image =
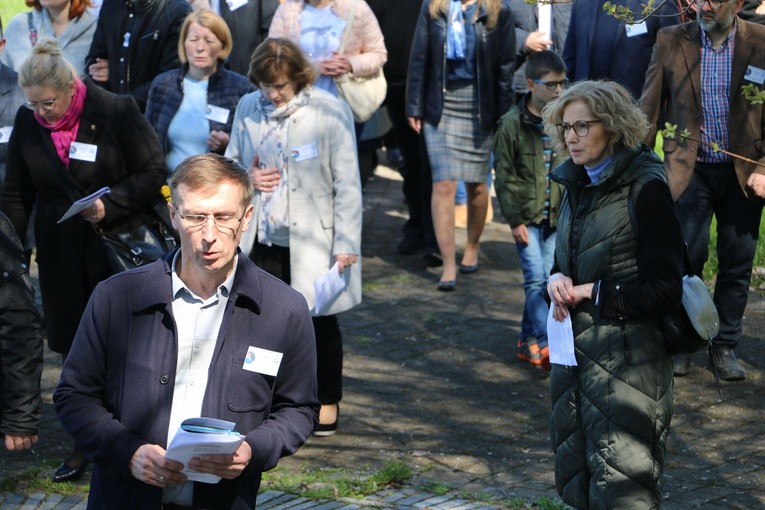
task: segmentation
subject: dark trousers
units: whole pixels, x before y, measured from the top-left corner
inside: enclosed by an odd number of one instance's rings
[[[342,337],[336,315],[312,317],[315,334],[317,354],[317,375],[318,397],[322,405],[337,403],[342,399],[342,378],[343,350]],[[273,245],[269,247],[255,240],[250,257],[257,266],[288,284],[291,284],[290,259],[289,248]]]
[[[386,103],[398,145],[404,159],[404,165],[401,170],[404,180],[402,189],[408,208],[409,218],[402,229],[405,238],[410,238],[422,243],[426,249],[430,249],[437,252],[437,246],[433,228],[430,203],[432,190],[432,182],[430,169],[425,150],[423,137],[415,133],[408,125],[405,113],[405,85],[389,85],[387,90]]]
[[[708,257],[709,230],[713,213],[717,221],[717,240],[718,272],[715,286],[714,299],[720,318],[720,333],[714,344],[736,348],[742,333],[742,318],[746,306],[763,204],[746,199],[741,189],[732,163],[720,164],[697,163],[689,186],[676,202],[676,211],[681,224],[683,238],[689,247],[689,256],[695,272],[700,274]]]

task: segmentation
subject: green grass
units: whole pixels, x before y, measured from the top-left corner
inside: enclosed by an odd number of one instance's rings
[[[2,19],[3,27],[6,27],[11,18],[16,14],[26,11],[31,10],[25,5],[24,0],[3,0],[0,3],[0,16]]]
[[[51,477],[53,471],[60,463],[59,459],[48,458],[41,461],[39,465],[25,470],[15,475],[0,480],[0,494],[5,493],[11,493],[29,495],[36,493],[53,494],[60,494],[64,496],[79,495],[86,495],[89,490],[89,481],[73,482],[65,482],[53,483]]]
[[[393,461],[388,463],[378,470],[365,475],[357,475],[341,469],[302,470],[298,473],[279,468],[264,473],[262,489],[269,489],[298,495],[311,499],[362,498],[387,487],[398,487],[406,480],[411,477],[411,469],[405,463]]]

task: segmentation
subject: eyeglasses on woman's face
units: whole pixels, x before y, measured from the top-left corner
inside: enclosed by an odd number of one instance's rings
[[[36,111],[41,107],[46,113],[54,109],[57,102],[63,92],[61,92],[54,98],[38,102],[26,100],[23,104],[31,110]]]
[[[584,137],[588,135],[590,130],[590,124],[602,122],[599,120],[591,120],[587,121],[583,120],[580,120],[570,124],[568,123],[562,123],[556,124],[559,133],[562,137],[566,137],[570,130],[573,129],[575,134],[580,137]]]

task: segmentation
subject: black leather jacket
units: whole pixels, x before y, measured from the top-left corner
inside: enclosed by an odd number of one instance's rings
[[[487,14],[482,6],[474,26],[476,37],[476,70],[479,99],[479,120],[484,129],[493,132],[499,119],[514,103],[514,93],[512,87],[515,57],[515,37],[513,17],[507,0],[501,0],[501,8],[496,26],[490,30],[486,29]],[[446,14],[442,14],[436,19],[431,18],[428,11],[429,0],[423,2],[411,49],[407,85],[406,116],[420,118],[433,125],[437,125],[442,115],[446,82]]]
[[[41,377],[43,365],[43,342],[40,317],[34,302],[34,293],[22,247],[10,221],[0,212],[0,431],[5,434],[22,435],[36,435],[42,411],[41,392]]]

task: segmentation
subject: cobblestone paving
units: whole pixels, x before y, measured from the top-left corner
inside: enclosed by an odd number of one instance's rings
[[[259,497],[259,508],[298,510],[306,508],[475,509],[508,500],[531,503],[542,497],[556,500],[548,435],[549,387],[546,373],[516,361],[514,344],[519,331],[523,299],[522,278],[509,229],[498,213],[483,235],[479,273],[459,276],[455,293],[436,292],[439,269],[426,268],[422,255],[403,256],[395,253],[405,215],[398,174],[380,166],[365,195],[363,263],[364,304],[339,316],[345,342],[345,393],[341,405],[340,426],[337,436],[311,439],[296,455],[282,460],[278,469],[288,472],[339,468],[363,475],[382,468],[388,461],[404,461],[414,473],[402,489],[384,490],[361,500],[314,501],[266,490]],[[665,466],[663,509],[765,509],[765,452],[763,412],[765,345],[761,338],[765,325],[765,298],[751,294],[739,354],[748,376],[745,382],[722,384],[726,400],[718,398],[702,352],[694,356],[692,374],[676,380],[675,409]],[[0,479],[51,459],[62,459],[70,446],[48,402],[36,450],[19,454],[0,453]],[[78,498],[39,494],[27,497],[10,494],[0,496],[0,509],[86,508]],[[58,376],[58,359],[48,354],[45,382],[47,403]],[[464,241],[465,230],[458,230],[458,244]]]

